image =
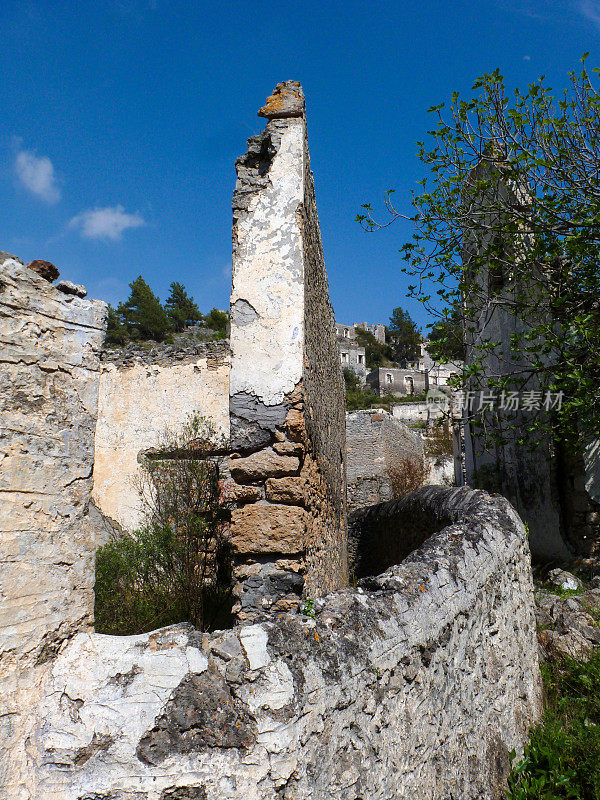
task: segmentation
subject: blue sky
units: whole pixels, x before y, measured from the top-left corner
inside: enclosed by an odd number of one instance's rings
[[[245,140],[265,125],[255,113],[279,80],[300,79],[307,95],[309,138],[332,302],[339,321],[386,321],[394,306],[403,305],[421,325],[428,320],[416,301],[408,301],[398,248],[411,234],[405,223],[375,234],[365,234],[354,220],[361,202],[377,202],[387,188],[396,188],[395,203],[408,209],[409,194],[423,174],[414,146],[431,124],[425,109],[448,98],[452,90],[467,91],[478,74],[499,67],[510,86],[522,86],[544,73],[553,87],[562,87],[584,51],[591,51],[588,67],[600,65],[600,0],[435,0],[380,2],[328,2],[161,0],[1,0],[0,17],[2,123],[0,137],[0,247],[28,261],[38,257],[55,262],[63,278],[86,284],[91,295],[113,302],[128,296],[128,283],[141,273],[164,300],[171,280],[183,281],[204,310],[228,305],[231,255],[231,196],[235,180],[234,159],[245,151]]]

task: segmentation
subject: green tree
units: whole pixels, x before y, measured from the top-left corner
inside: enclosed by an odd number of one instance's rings
[[[343,371],[346,393],[346,409],[350,411],[369,408],[377,403],[378,399],[377,395],[369,387],[361,388],[358,376],[350,369],[346,367]]]
[[[393,359],[393,355],[389,346],[378,341],[371,332],[356,328],[356,338],[358,343],[365,348],[365,358],[367,368],[374,369],[389,364]]]
[[[400,307],[396,307],[393,311],[389,321],[387,332],[394,361],[403,364],[410,362],[417,361],[420,355],[420,346],[422,338],[417,326],[408,313]]]
[[[205,318],[205,322],[206,326],[216,332],[219,338],[224,338],[226,335],[229,316],[227,312],[220,311],[214,307]]]
[[[105,342],[107,344],[124,345],[129,338],[129,336],[127,328],[120,313],[109,304],[108,306],[107,327]]]
[[[437,120],[428,144],[419,142],[419,157],[430,173],[422,182],[422,193],[413,197],[414,213],[404,214],[393,205],[391,191],[386,194],[387,220],[378,223],[368,203],[358,221],[371,230],[401,217],[414,223],[414,238],[402,247],[406,273],[416,279],[409,291],[436,315],[440,305],[451,306],[466,300],[465,331],[472,338],[481,328],[480,320],[494,308],[504,309],[520,322],[510,337],[510,353],[505,352],[506,343],[486,334],[469,344],[468,378],[473,387],[482,386],[485,367],[494,353],[505,362],[499,374],[485,376],[485,385],[498,390],[531,387],[544,392],[563,392],[562,408],[534,419],[529,429],[561,430],[567,440],[600,430],[600,149],[600,96],[584,64],[580,73],[570,73],[570,85],[556,96],[542,78],[510,96],[498,69],[476,80],[472,96],[462,98],[455,91],[447,114],[442,104],[429,109]]]
[[[434,323],[428,337],[429,343],[427,349],[429,354],[433,360],[439,363],[445,363],[465,360],[465,351],[462,319],[460,308],[456,305]]]
[[[142,339],[154,339],[160,342],[171,329],[171,325],[168,316],[159,299],[152,291],[141,275],[129,284],[131,291],[130,296],[126,302],[119,304],[117,311],[123,318],[130,335]]]
[[[159,445],[142,463],[142,477],[139,484],[144,520],[141,528],[101,547],[96,558],[95,607],[96,630],[103,633],[126,635],[143,632],[186,620],[201,630],[228,626],[232,604],[231,587],[231,554],[224,532],[229,515],[228,504],[223,500],[218,451],[220,443],[213,428],[195,413],[179,432],[167,431]]]
[[[183,284],[178,282],[172,282],[170,285],[170,293],[165,305],[168,316],[172,326],[175,331],[182,331],[186,325],[198,323],[202,318],[202,314],[193,298],[189,296]]]

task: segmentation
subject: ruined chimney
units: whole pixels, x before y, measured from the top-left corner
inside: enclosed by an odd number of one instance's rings
[[[234,549],[238,619],[251,619],[264,613],[295,608],[302,597],[315,597],[339,587],[347,581],[345,481],[345,430],[344,393],[327,282],[307,142],[304,95],[299,82],[280,82],[258,114],[270,120],[262,133],[249,139],[247,153],[236,161],[237,180],[233,200],[233,278],[231,300],[231,335],[230,418],[233,455],[230,464],[237,507],[232,513],[231,540]]]

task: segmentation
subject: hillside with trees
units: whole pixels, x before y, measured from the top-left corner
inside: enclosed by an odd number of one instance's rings
[[[202,314],[197,303],[181,282],[171,282],[169,296],[164,305],[141,275],[129,284],[130,296],[115,308],[109,304],[105,345],[114,347],[124,346],[131,342],[139,342],[150,341],[173,343],[173,334],[181,334],[188,328],[194,326],[198,328],[197,334],[202,338],[209,340],[226,338],[229,317],[227,312],[212,308],[206,315]]]

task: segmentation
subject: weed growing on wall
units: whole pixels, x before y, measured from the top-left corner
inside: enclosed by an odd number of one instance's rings
[[[232,602],[231,591],[231,558],[224,531],[229,515],[227,504],[222,500],[219,461],[215,447],[216,433],[204,419],[194,414],[179,432],[166,432],[159,447],[144,459],[139,487],[143,505],[144,523],[140,529],[107,544],[98,550],[96,562],[95,609],[96,631],[104,633],[126,635],[145,632],[165,625],[186,621],[203,630],[229,626]]]
[[[409,456],[398,460],[394,465],[388,468],[388,473],[394,498],[397,499],[405,496],[420,487],[424,485],[427,474],[427,470],[423,459]]]

